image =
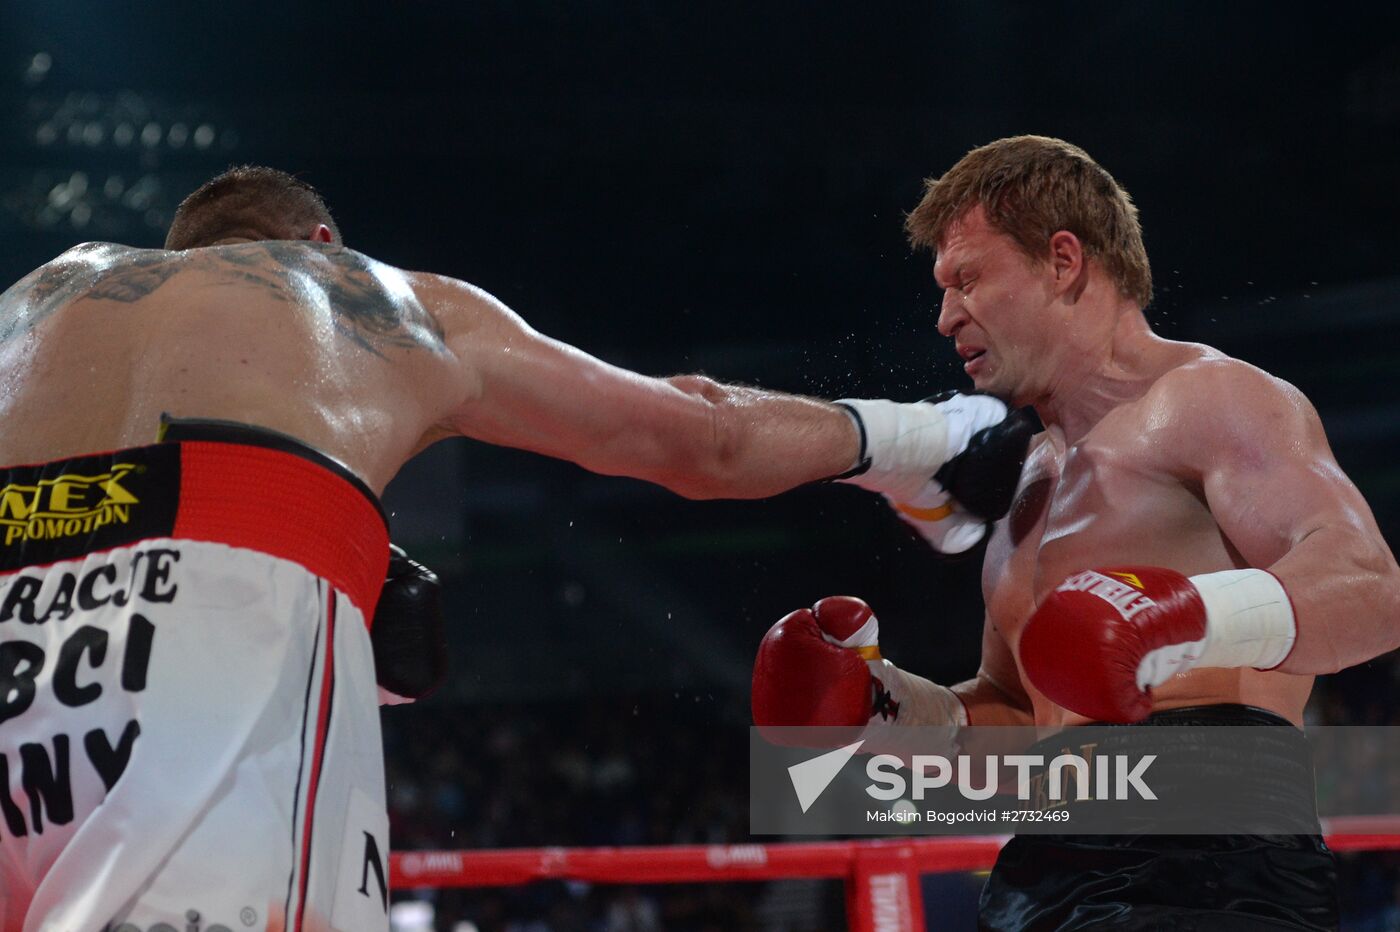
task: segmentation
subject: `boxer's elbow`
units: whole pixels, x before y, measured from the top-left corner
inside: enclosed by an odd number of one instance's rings
[[[1342,576],[1351,575],[1358,582],[1350,588],[1370,603],[1365,610],[1382,630],[1386,651],[1400,647],[1400,569],[1388,545],[1378,533],[1351,534],[1351,573]]]
[[[696,437],[685,462],[677,464],[678,483],[673,488],[679,494],[694,501],[730,498],[754,498],[769,492],[755,487],[746,467],[746,428],[728,405],[720,403],[709,406],[706,429]]]
[[[1286,672],[1325,674],[1338,672],[1400,648],[1400,569],[1385,542],[1369,535],[1352,535],[1348,541],[1333,541],[1335,558],[1313,568],[1314,586],[1289,595],[1293,598],[1298,630],[1298,645],[1280,669]]]
[[[1331,663],[1313,664],[1306,672],[1330,675],[1400,649],[1400,571],[1390,559],[1387,566],[1379,566],[1375,560],[1358,564],[1350,579],[1354,597],[1343,602],[1349,608],[1340,612],[1336,604],[1320,613],[1331,622],[1326,628],[1331,644]],[[1298,649],[1293,652],[1307,654],[1301,648],[1309,645],[1308,615],[1298,618]],[[1293,673],[1292,664],[1285,663],[1283,669]]]

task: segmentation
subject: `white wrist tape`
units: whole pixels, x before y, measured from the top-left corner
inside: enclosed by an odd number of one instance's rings
[[[1149,652],[1140,662],[1136,677],[1139,688],[1145,689],[1161,685],[1174,675],[1199,667],[1270,669],[1281,664],[1290,651],[1296,636],[1296,627],[1290,600],[1279,581],[1270,573],[1255,568],[1217,572],[1190,577],[1204,604],[1206,619],[1206,636],[1200,640],[1169,645]]]
[[[1296,638],[1296,622],[1289,597],[1279,580],[1266,570],[1243,569],[1218,572],[1190,577],[1190,581],[1199,591],[1206,610],[1206,634],[1195,667],[1252,667],[1258,669],[1270,669],[1282,663],[1291,650]]]
[[[937,405],[922,403],[899,403],[887,400],[847,399],[836,402],[850,413],[861,433],[861,449],[853,468],[863,470],[858,474],[842,480],[870,490],[888,493],[898,499],[916,496],[937,470],[953,455],[967,444],[971,431],[955,446],[951,437],[949,420]]]
[[[869,663],[877,691],[882,689],[888,694],[883,704],[884,710],[897,709],[896,715],[875,713],[860,734],[863,741],[861,753],[894,755],[909,764],[915,754],[941,753],[951,758],[957,753],[956,735],[968,722],[965,707],[951,690],[902,670],[887,661]],[[942,726],[932,728],[910,726]]]
[[[848,399],[837,401],[855,421],[861,437],[861,450],[851,472],[843,480],[871,490],[887,493],[901,502],[917,496],[933,476],[951,459],[964,452],[974,434],[1004,421],[1009,414],[1005,403],[993,396],[980,394],[954,394],[942,401],[905,404],[886,400]]]
[[[865,733],[866,738],[885,728],[911,725],[964,726],[968,724],[965,706],[950,689],[904,671],[880,656],[878,645],[879,626],[877,618],[873,615],[846,639],[837,639],[823,631],[822,639],[840,647],[855,650],[866,660],[869,671],[878,682],[875,686],[889,694],[891,702],[883,715],[878,711],[872,716]]]
[[[891,719],[882,721],[879,716],[872,718],[869,729],[883,724],[896,727],[916,725],[931,726],[967,726],[968,722],[965,706],[951,689],[902,670],[887,660],[867,661],[873,676],[880,681],[898,707],[898,714]]]

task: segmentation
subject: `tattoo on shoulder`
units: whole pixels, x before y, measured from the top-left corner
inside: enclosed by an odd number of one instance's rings
[[[41,320],[63,303],[59,295],[71,282],[72,274],[52,262],[30,274],[0,294],[0,342],[5,342],[30,330]]]
[[[385,349],[445,349],[443,330],[407,286],[398,271],[379,264],[357,252],[338,246],[310,247],[306,244],[267,240],[221,251],[221,257],[242,282],[280,294],[287,301],[306,302],[305,288],[318,289],[331,309],[337,333],[369,352],[383,357]]]
[[[5,308],[7,318],[14,316],[23,316],[27,305],[31,308],[61,303],[61,299],[55,301],[56,296],[74,290],[72,271],[61,263],[49,263],[19,281],[0,295],[0,307]]]
[[[182,263],[163,252],[134,256],[130,260],[114,266],[96,282],[86,296],[92,299],[132,303],[152,293],[182,269]]]
[[[294,306],[328,306],[338,334],[379,357],[388,349],[446,350],[441,326],[417,299],[400,272],[340,246],[319,247],[285,241],[259,241],[176,256],[164,251],[122,250],[94,255],[61,258],[45,265],[0,294],[0,342],[30,331],[41,321],[74,300],[83,299],[131,304],[146,298],[183,270],[207,272]]]
[[[108,300],[131,304],[154,291],[182,269],[182,265],[165,253],[132,250],[109,244],[92,244],[75,249],[34,271],[0,295],[0,342],[31,331],[40,322],[73,301],[80,299]]]

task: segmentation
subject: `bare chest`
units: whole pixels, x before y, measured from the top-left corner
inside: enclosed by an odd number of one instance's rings
[[[1076,443],[1061,451],[1044,434],[1027,461],[1012,510],[996,527],[988,546],[983,573],[984,598],[990,619],[1015,652],[1020,631],[1041,597],[1068,575],[1088,567],[1133,564],[1166,565],[1188,573],[1232,566],[1233,556],[1192,477],[1175,474],[1161,436],[1129,413],[1114,412]]]

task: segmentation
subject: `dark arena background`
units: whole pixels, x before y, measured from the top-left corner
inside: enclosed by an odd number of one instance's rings
[[[900,225],[922,185],[975,145],[1018,132],[1062,136],[1084,147],[1128,188],[1139,205],[1157,287],[1148,318],[1166,336],[1210,343],[1295,383],[1319,408],[1337,457],[1368,498],[1393,548],[1400,543],[1400,21],[1395,4],[1155,2],[702,3],[578,2],[123,4],[54,0],[0,5],[0,276],[7,284],[80,240],[158,246],[178,200],[229,163],[265,163],[300,174],[325,194],[350,246],[398,266],[452,274],[491,290],[539,329],[606,359],[653,375],[688,372],[815,395],[913,399],[967,382],[934,324],[939,298],[926,256],[911,256]],[[885,656],[941,683],[976,672],[981,621],[976,558],[941,562],[874,497],[851,487],[814,487],[761,502],[693,503],[637,481],[601,477],[539,456],[459,440],[441,443],[405,469],[386,494],[395,539],[445,578],[451,627],[452,679],[433,699],[383,712],[393,844],[398,852],[560,846],[761,844],[748,833],[747,739],[749,674],[758,639],[779,616],[831,593],[862,595],[880,614]],[[844,929],[841,883],[815,879],[626,886],[569,880],[500,887],[396,890],[394,928],[527,932]],[[1400,724],[1400,667],[1388,657],[1318,682],[1310,718],[1321,723]],[[1400,855],[1341,854],[1346,929],[1400,929]],[[980,874],[945,872],[922,881],[928,928],[972,929]]]

